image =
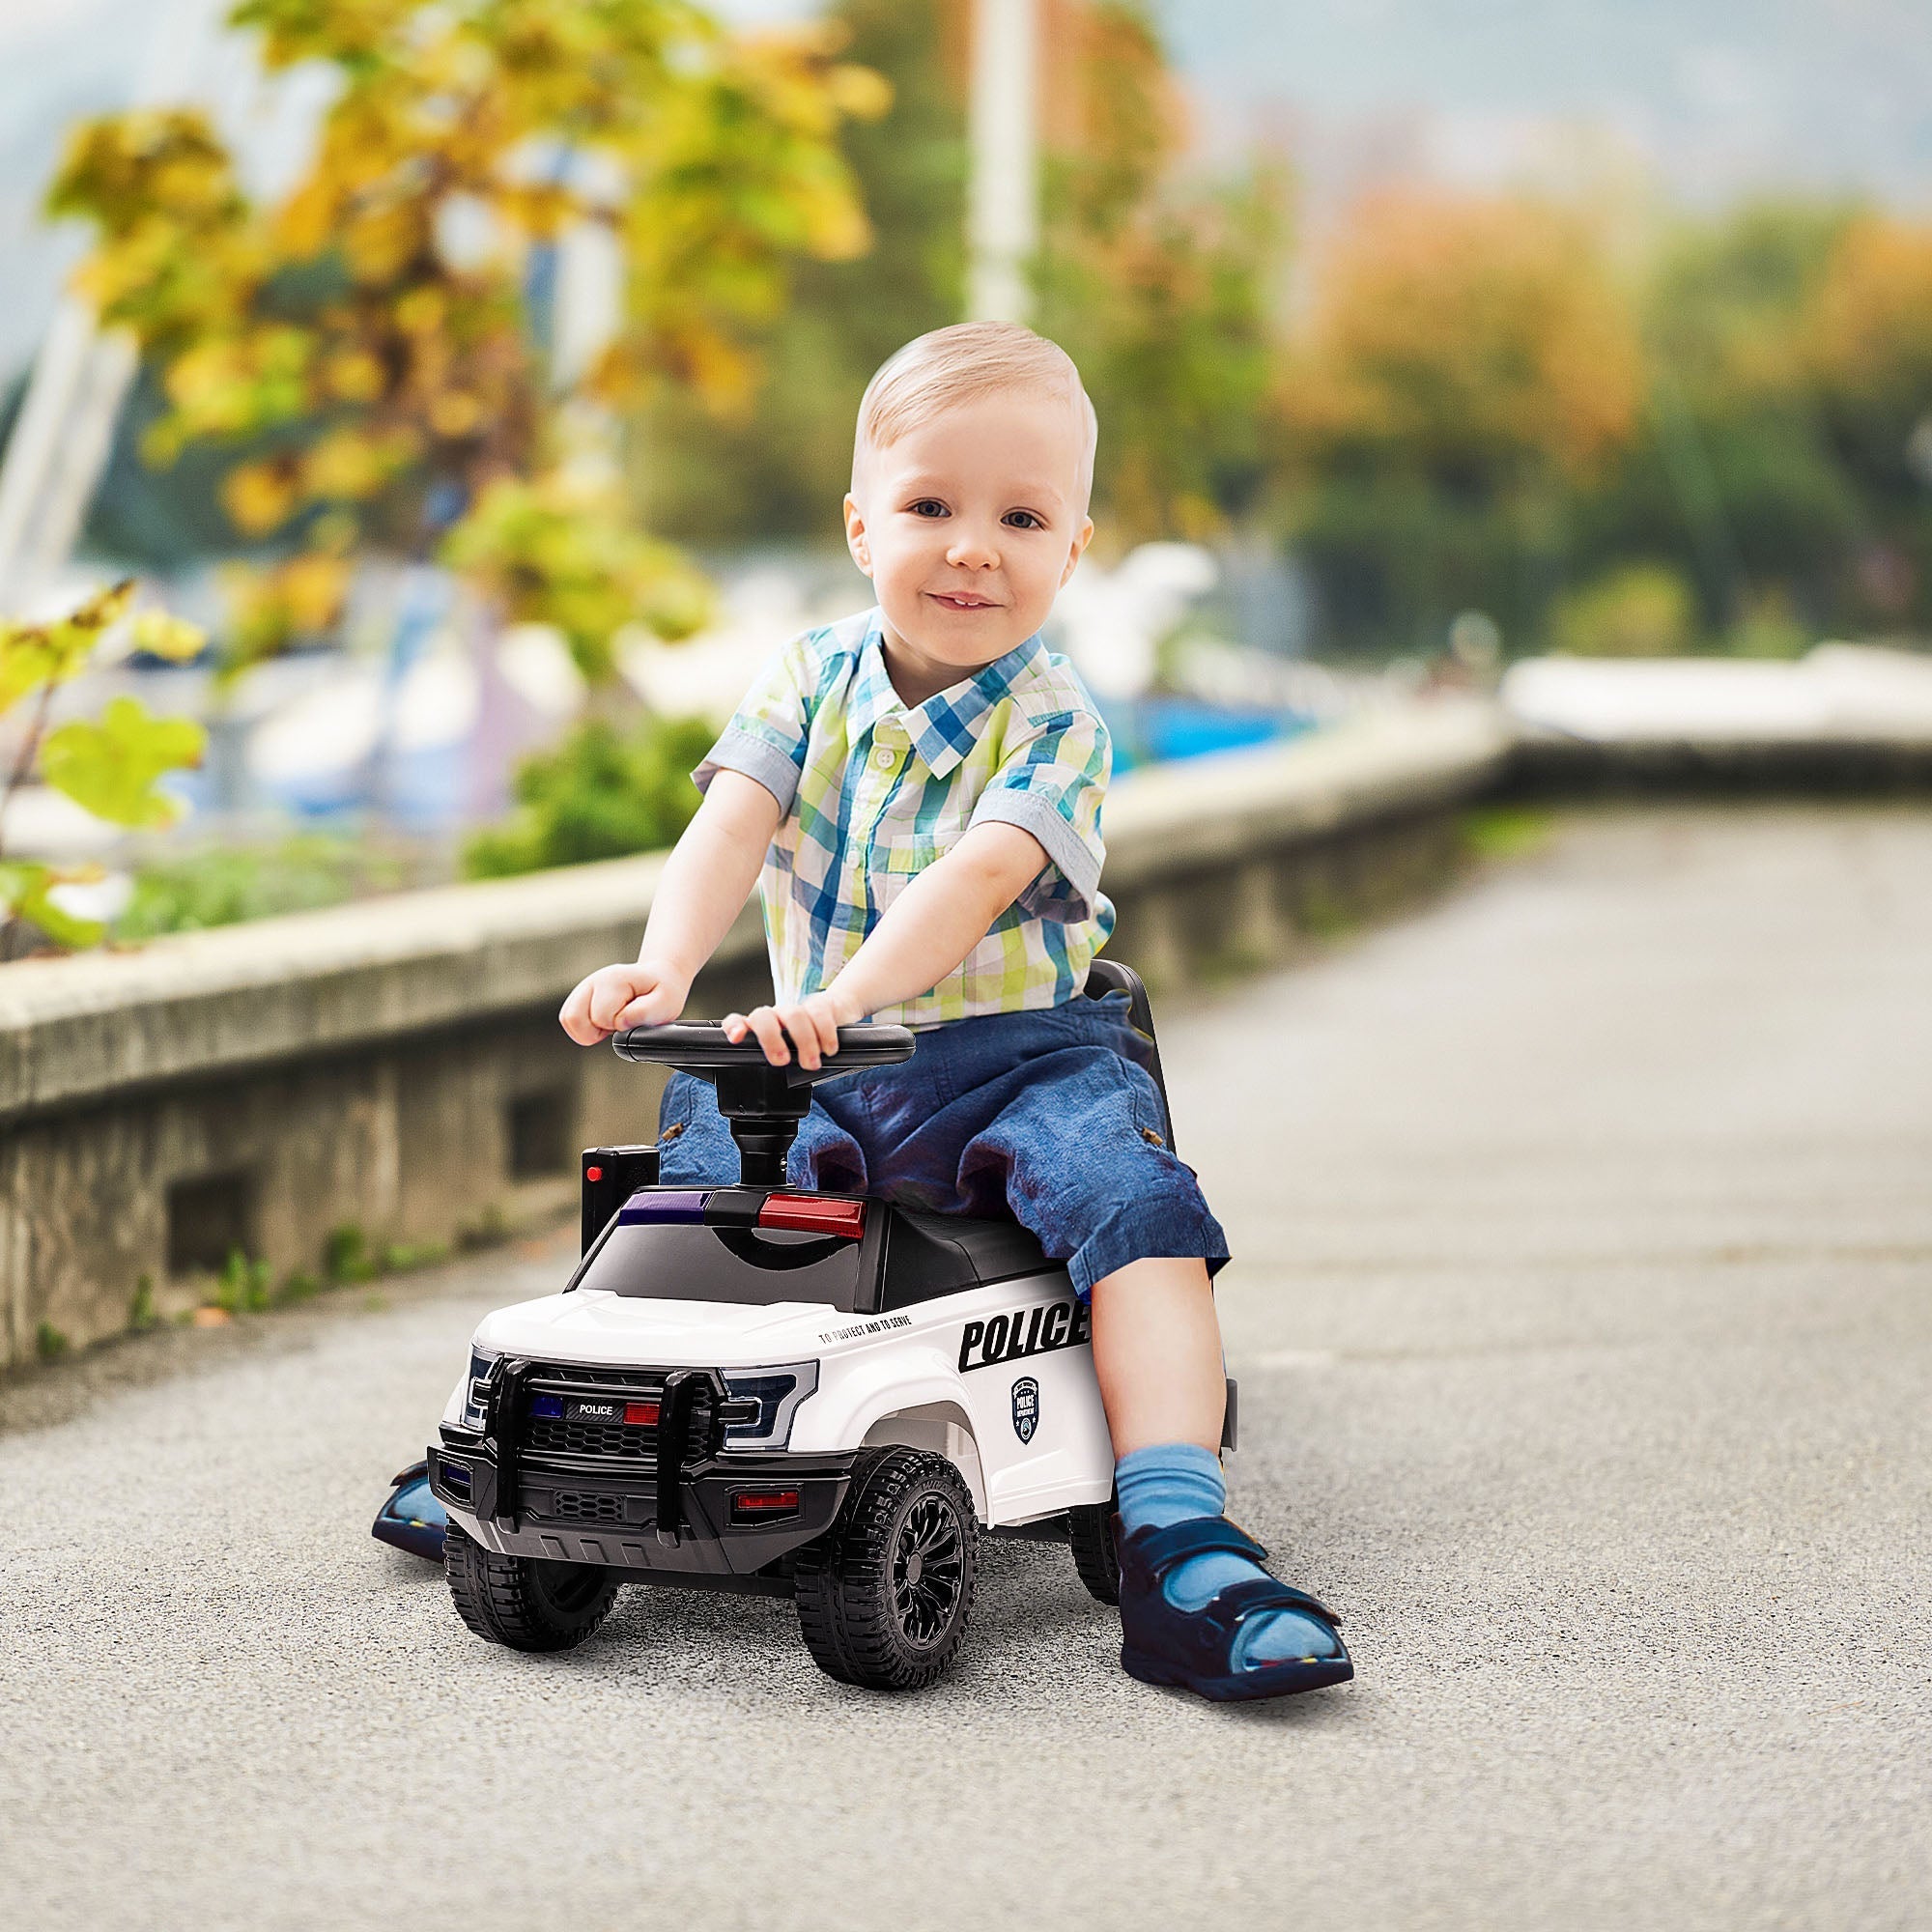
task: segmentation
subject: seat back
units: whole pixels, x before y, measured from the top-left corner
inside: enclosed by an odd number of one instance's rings
[[[1174,1124],[1146,985],[1135,971],[1121,961],[1100,955],[1091,962],[1083,990],[1088,997],[1099,998],[1116,991],[1126,993],[1130,1001],[1129,1015],[1131,1025],[1148,1041],[1151,1054],[1150,1068],[1160,1095],[1169,1151],[1175,1151]]]

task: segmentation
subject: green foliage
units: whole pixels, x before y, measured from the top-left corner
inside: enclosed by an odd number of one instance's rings
[[[274,915],[321,908],[404,884],[402,864],[361,842],[320,834],[302,834],[267,846],[211,847],[143,866],[136,873],[130,902],[114,925],[118,939],[139,941],[173,932],[199,930]]]
[[[200,725],[186,720],[155,718],[131,696],[112,698],[99,720],[77,719],[48,730],[53,699],[127,619],[133,593],[131,581],[100,592],[59,620],[34,626],[0,619],[0,713],[31,700],[30,712],[0,793],[0,928],[20,922],[58,946],[89,945],[101,936],[100,924],[70,914],[54,896],[62,886],[99,876],[96,867],[56,867],[33,859],[4,857],[6,810],[18,787],[35,775],[87,811],[114,825],[150,829],[173,822],[182,808],[157,785],[168,773],[199,763],[205,737]],[[134,619],[132,640],[161,655],[185,660],[198,653],[204,639],[193,627],[157,611]]]
[[[96,816],[128,828],[154,830],[173,824],[184,809],[180,801],[155,789],[159,777],[199,761],[205,735],[199,724],[184,719],[156,719],[135,699],[126,696],[113,698],[97,721],[76,721],[48,733],[41,748],[42,778]]]
[[[36,1352],[43,1364],[54,1362],[67,1354],[71,1348],[70,1338],[50,1321],[43,1320],[38,1324],[36,1335]]]
[[[158,1320],[156,1305],[152,1276],[144,1272],[139,1278],[129,1303],[128,1326],[130,1332],[142,1333],[157,1325]]]
[[[1461,840],[1466,852],[1480,860],[1500,862],[1527,856],[1545,846],[1554,832],[1554,818],[1548,811],[1513,807],[1479,808],[1464,814],[1460,827]]]
[[[667,639],[684,639],[701,627],[710,613],[710,595],[706,582],[668,546],[643,537],[624,525],[604,494],[561,476],[531,483],[504,480],[494,483],[443,547],[443,560],[476,580],[510,619],[554,624],[563,635],[579,667],[592,683],[608,682],[613,673],[612,642],[627,625],[643,623]]]
[[[599,718],[579,724],[556,748],[527,759],[517,775],[520,809],[508,823],[477,833],[465,849],[464,866],[469,877],[494,877],[662,848],[673,843],[696,810],[699,798],[687,776],[709,749],[716,733],[705,721],[645,719],[624,729]]]
[[[367,1234],[359,1225],[348,1222],[331,1230],[326,1239],[323,1262],[325,1279],[332,1286],[363,1283],[373,1279],[379,1271],[378,1262],[369,1252]]]
[[[277,1297],[284,1305],[295,1305],[311,1298],[321,1291],[321,1285],[315,1275],[305,1270],[293,1270],[285,1277]]]
[[[271,1272],[266,1261],[251,1260],[238,1249],[231,1251],[213,1288],[213,1304],[231,1315],[267,1310],[271,1304]]]
[[[1595,582],[1558,599],[1551,616],[1551,640],[1555,650],[1567,655],[1601,657],[1653,657],[1679,654],[1694,641],[1695,604],[1690,588],[1679,574],[1661,564],[1636,563],[1620,567]]]
[[[436,1265],[448,1258],[451,1249],[447,1242],[437,1240],[427,1240],[413,1243],[393,1243],[384,1248],[382,1257],[382,1271],[386,1272],[401,1272]]]

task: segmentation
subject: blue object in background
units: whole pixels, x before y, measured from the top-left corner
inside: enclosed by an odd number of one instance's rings
[[[1232,709],[1186,697],[1155,696],[1106,705],[1106,722],[1114,741],[1114,770],[1117,775],[1146,764],[1177,761],[1294,737],[1314,727],[1315,720],[1302,713],[1254,709]]]
[[[447,1515],[430,1489],[426,1462],[414,1463],[392,1479],[392,1492],[380,1510],[371,1532],[379,1540],[431,1561],[443,1561]]]

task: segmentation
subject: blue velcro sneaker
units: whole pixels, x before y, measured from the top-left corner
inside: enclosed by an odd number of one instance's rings
[[[1181,1608],[1166,1595],[1165,1580],[1177,1567],[1197,1556],[1217,1551],[1244,1557],[1259,1565],[1266,1554],[1260,1545],[1226,1519],[1203,1517],[1161,1527],[1141,1527],[1122,1543],[1122,1667],[1146,1683],[1184,1688],[1215,1702],[1268,1698],[1328,1687],[1353,1678],[1352,1664],[1339,1634],[1339,1617],[1312,1595],[1262,1574],[1223,1588],[1199,1608]],[[1243,1627],[1283,1612],[1307,1628],[1306,1652],[1300,1656],[1241,1665]]]

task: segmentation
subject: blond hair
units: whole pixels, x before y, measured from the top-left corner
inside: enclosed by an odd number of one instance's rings
[[[1009,322],[973,322],[933,330],[907,343],[882,365],[870,380],[860,404],[854,450],[854,489],[867,452],[888,448],[907,433],[949,408],[1000,392],[1022,391],[1062,399],[1073,408],[1083,435],[1077,481],[1082,514],[1091,493],[1097,430],[1097,417],[1073,360],[1056,344],[1021,325]]]

